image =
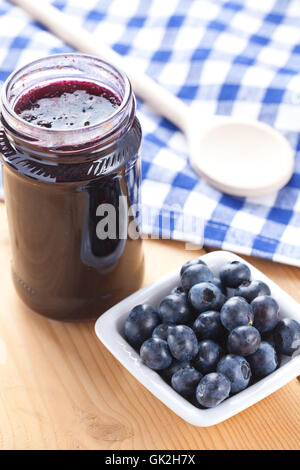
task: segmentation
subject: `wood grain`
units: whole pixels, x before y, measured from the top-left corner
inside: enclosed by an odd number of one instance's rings
[[[187,424],[156,399],[123,368],[99,342],[95,336],[92,324],[71,324],[54,322],[43,318],[33,313],[19,301],[14,291],[10,276],[10,266],[9,243],[4,204],[0,204],[0,364],[0,449],[300,449],[300,384],[296,379],[269,397],[240,414],[221,424],[208,428],[197,428]],[[178,242],[156,241],[146,241],[144,245],[146,261],[145,284],[149,283],[193,256],[194,252],[185,251],[184,244]],[[299,269],[256,259],[250,260],[300,301],[300,276]]]

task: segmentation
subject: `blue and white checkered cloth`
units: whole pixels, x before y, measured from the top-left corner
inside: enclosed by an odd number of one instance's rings
[[[81,20],[83,28],[102,36],[118,53],[134,58],[145,72],[187,103],[197,101],[201,103],[204,115],[215,113],[255,118],[270,124],[286,135],[296,153],[295,173],[285,188],[275,194],[257,199],[232,197],[223,194],[199,179],[188,163],[187,147],[183,136],[174,126],[151,111],[147,105],[139,102],[139,115],[143,129],[142,169],[143,173],[142,194],[143,203],[160,214],[144,224],[144,232],[160,234],[164,208],[177,204],[182,216],[204,220],[204,244],[263,257],[300,266],[300,72],[300,0],[179,0],[173,1],[151,0],[58,0],[51,2],[66,14]],[[0,80],[4,81],[14,69],[46,54],[71,51],[70,47],[48,32],[19,9],[7,1],[0,0]],[[176,220],[171,225],[171,238],[191,240],[191,232]]]

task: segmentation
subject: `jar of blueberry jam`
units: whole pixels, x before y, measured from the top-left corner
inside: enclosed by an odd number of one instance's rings
[[[135,100],[127,77],[111,65],[93,57],[79,54],[61,54],[38,60],[13,73],[2,87],[0,150],[3,162],[3,179],[11,242],[13,279],[18,294],[29,307],[41,314],[57,320],[86,320],[94,318],[140,287],[143,276],[143,258],[139,228],[139,204],[141,127],[135,115]]]

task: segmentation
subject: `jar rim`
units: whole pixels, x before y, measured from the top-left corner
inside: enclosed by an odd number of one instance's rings
[[[43,141],[55,140],[57,135],[58,141],[62,141],[64,137],[76,136],[80,133],[84,133],[84,135],[91,135],[101,128],[110,132],[104,132],[103,137],[117,128],[124,119],[124,115],[130,114],[131,110],[126,111],[130,104],[133,100],[133,96],[131,84],[126,74],[115,66],[97,57],[91,55],[78,53],[60,53],[46,56],[35,60],[27,64],[11,73],[3,84],[1,91],[1,111],[4,119],[11,129],[28,137],[32,143],[36,138]],[[92,62],[95,67],[100,67],[109,72],[123,85],[124,91],[123,96],[117,96],[120,100],[120,105],[108,116],[91,125],[83,127],[78,127],[70,129],[61,129],[45,128],[24,120],[15,112],[14,107],[16,103],[16,98],[13,104],[9,101],[8,95],[15,82],[23,77],[25,81],[31,70],[38,70],[42,71],[43,64],[53,61],[60,61],[62,58],[64,62],[71,61],[73,65],[77,61]],[[61,79],[66,80],[69,76],[62,75]],[[18,99],[22,94],[27,92],[24,87],[24,91],[18,95]],[[93,78],[85,77],[85,80],[93,81]],[[75,80],[79,77],[70,76],[71,79]],[[57,66],[54,69],[62,68]],[[32,85],[29,89],[33,89]]]

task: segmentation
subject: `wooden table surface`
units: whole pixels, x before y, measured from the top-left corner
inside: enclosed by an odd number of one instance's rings
[[[49,320],[31,312],[16,296],[11,280],[9,242],[4,203],[0,203],[0,421],[0,449],[9,449],[175,449],[300,449],[300,383],[296,379],[264,400],[225,422],[209,428],[198,428],[186,423],[155,398],[126,371],[100,343],[95,335],[93,323],[79,324],[61,323]],[[146,266],[145,284],[149,283],[199,253],[185,251],[183,243],[167,241],[149,240],[144,243]],[[252,258],[251,262],[264,272],[300,302],[300,269]]]

